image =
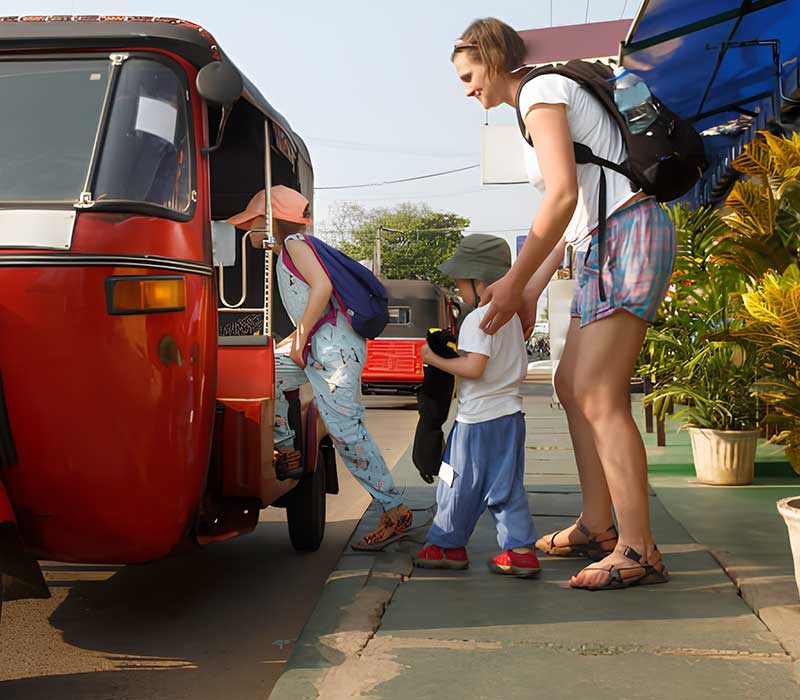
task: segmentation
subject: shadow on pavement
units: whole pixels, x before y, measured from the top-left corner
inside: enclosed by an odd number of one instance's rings
[[[254,534],[148,564],[119,567],[56,565],[50,567],[50,586],[69,588],[66,597],[49,618],[51,625],[62,632],[65,644],[92,652],[72,663],[76,673],[25,678],[0,683],[0,696],[5,700],[39,700],[46,697],[61,700],[124,698],[131,700],[179,699],[212,700],[228,697],[264,697],[282,671],[287,654],[310,613],[355,524],[353,520],[328,523],[324,547],[317,553],[298,555],[290,545],[284,522],[262,522]],[[4,663],[12,664],[14,639],[4,639]],[[25,613],[36,614],[36,606]],[[236,692],[230,695],[233,682]]]

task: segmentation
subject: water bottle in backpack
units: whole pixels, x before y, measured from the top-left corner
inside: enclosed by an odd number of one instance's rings
[[[624,117],[631,134],[638,134],[647,130],[657,119],[659,112],[658,106],[646,84],[635,74],[620,66],[615,71],[613,98],[617,107]]]

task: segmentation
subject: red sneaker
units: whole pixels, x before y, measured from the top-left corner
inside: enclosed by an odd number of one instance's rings
[[[432,544],[427,544],[414,559],[415,566],[421,568],[459,570],[467,569],[469,565],[469,561],[466,549],[464,547],[458,548],[444,549]]]
[[[506,550],[498,555],[488,563],[490,570],[497,574],[509,575],[526,578],[537,576],[541,570],[539,561],[534,551],[532,550],[524,554],[517,553],[512,550]]]

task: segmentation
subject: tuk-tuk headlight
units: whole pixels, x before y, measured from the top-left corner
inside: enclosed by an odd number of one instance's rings
[[[184,276],[121,276],[108,278],[106,282],[106,292],[108,312],[114,315],[120,315],[167,312],[184,310],[186,306],[186,289]]]

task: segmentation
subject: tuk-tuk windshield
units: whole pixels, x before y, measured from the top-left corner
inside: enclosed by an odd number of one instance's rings
[[[96,180],[92,187],[93,199],[99,203],[106,201],[138,202],[159,206],[182,214],[188,212],[192,205],[192,177],[189,120],[188,115],[188,92],[183,79],[172,66],[159,60],[142,57],[132,57],[124,62],[113,96],[106,134],[102,147]]]
[[[45,60],[0,62],[0,155],[0,202],[62,202],[71,206],[77,200],[84,186],[110,71],[110,62],[106,60]]]
[[[194,201],[188,99],[185,77],[167,61],[134,54],[114,69],[108,55],[99,60],[31,60],[0,62],[0,154],[0,205],[77,204],[86,190],[99,209],[110,204],[117,210],[137,211],[136,204],[151,205],[188,216]],[[99,132],[101,136],[92,164],[92,153]],[[111,102],[103,110],[106,94]],[[99,124],[105,111],[105,125]],[[107,91],[111,79],[114,88]],[[91,170],[94,176],[87,182]]]

